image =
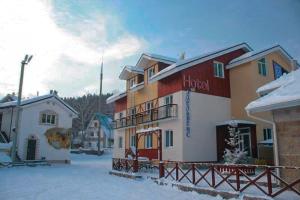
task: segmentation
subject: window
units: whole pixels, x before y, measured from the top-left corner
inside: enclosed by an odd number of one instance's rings
[[[213,65],[214,67],[214,75],[215,77],[224,78],[224,64],[220,62],[214,61]]]
[[[274,76],[275,79],[277,79],[283,75],[284,73],[288,73],[287,70],[284,69],[281,65],[274,61],[273,62]]]
[[[268,128],[264,128],[263,130],[263,134],[264,140],[267,140],[272,139],[272,129]]]
[[[122,148],[123,142],[123,138],[121,137],[119,137],[119,142],[118,140],[119,143],[118,144],[119,148]]]
[[[2,118],[3,114],[1,112],[0,115],[0,132],[1,130],[2,122]]]
[[[155,68],[154,67],[150,67],[147,71],[148,77],[148,81],[149,81],[151,77],[155,74]]]
[[[145,147],[148,148],[152,148],[152,134],[149,134],[145,136],[145,141],[146,139],[145,143]]]
[[[119,114],[119,118],[120,120],[123,116],[123,113],[121,111]]]
[[[168,147],[172,147],[173,145],[173,131],[171,130],[167,130],[165,131],[166,141],[165,146]]]
[[[56,123],[56,116],[55,114],[51,114],[43,113],[41,118],[41,122],[42,124],[51,125],[55,125]]]
[[[165,105],[172,104],[173,104],[173,96],[171,95],[167,96],[166,95],[164,102],[165,100]]]
[[[136,109],[134,108],[130,108],[130,115],[135,115],[136,113]]]
[[[146,110],[148,114],[150,113],[152,108],[153,108],[153,102],[147,102],[146,105]]]
[[[134,146],[135,148],[136,144],[136,136],[135,135],[131,135],[131,139],[130,146]]]
[[[129,86],[130,88],[134,86],[135,84],[135,78],[133,78],[129,80]]]
[[[260,75],[265,76],[267,75],[267,67],[266,60],[267,59],[263,58],[259,60],[258,61],[258,71]]]

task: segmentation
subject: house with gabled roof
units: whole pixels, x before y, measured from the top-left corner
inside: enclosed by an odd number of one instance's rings
[[[62,100],[54,91],[49,94],[21,100],[19,127],[19,132],[17,135],[17,157],[21,160],[46,160],[50,162],[58,162],[69,163],[70,161],[69,151],[70,145],[70,130],[72,127],[72,120],[77,117],[78,113],[69,105]],[[16,112],[17,101],[10,101],[0,104],[0,121],[1,119],[0,128],[1,132],[7,136],[8,142],[11,141],[15,130]]]
[[[175,59],[155,54],[142,54],[136,65],[130,68],[126,65],[118,78],[126,81],[126,91],[114,95],[107,99],[107,103],[114,103],[115,109],[113,126],[115,130],[114,158],[127,158],[132,149],[136,149],[135,155],[152,159],[184,161],[221,161],[226,145],[224,141],[228,135],[228,126],[233,119],[237,122],[240,133],[240,148],[248,152],[248,156],[258,158],[257,141],[264,140],[263,136],[266,128],[268,134],[269,124],[264,124],[249,117],[243,108],[252,100],[257,98],[256,90],[261,86],[296,68],[298,64],[293,59],[282,47],[277,46],[260,51],[254,51],[246,42],[235,45],[187,59]]]

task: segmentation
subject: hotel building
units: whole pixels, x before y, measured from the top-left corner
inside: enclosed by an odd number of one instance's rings
[[[279,77],[284,73],[292,70],[298,66],[291,56],[279,45],[262,51],[255,51],[246,43],[241,43],[233,46],[188,59],[176,59],[154,54],[142,54],[135,66],[125,66],[120,74],[119,79],[126,81],[126,91],[114,95],[107,99],[107,103],[114,103],[115,109],[113,126],[114,130],[114,158],[124,158],[136,153],[141,157],[147,157],[151,159],[159,159],[177,161],[221,161],[223,152],[226,145],[224,141],[228,136],[227,126],[234,120],[240,130],[241,143],[240,148],[248,152],[248,155],[256,158],[258,155],[257,144],[272,138],[272,126],[249,118],[244,108],[247,104],[258,97],[256,90],[261,86]],[[265,113],[267,119],[272,116]]]

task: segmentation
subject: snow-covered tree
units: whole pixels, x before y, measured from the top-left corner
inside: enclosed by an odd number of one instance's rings
[[[224,155],[223,157],[226,164],[236,164],[245,163],[247,160],[247,152],[242,150],[240,150],[239,146],[240,142],[242,142],[239,138],[239,132],[237,129],[235,124],[231,124],[228,128],[229,134],[229,139],[225,139],[225,142],[228,144],[229,148],[225,148]]]

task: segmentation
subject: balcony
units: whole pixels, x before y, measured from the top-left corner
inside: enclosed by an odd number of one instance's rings
[[[117,129],[129,127],[133,127],[138,125],[143,124],[149,123],[165,119],[177,117],[177,112],[178,108],[177,104],[170,104],[162,106],[150,110],[138,113],[134,115],[129,116],[119,119],[113,121],[112,128]]]

